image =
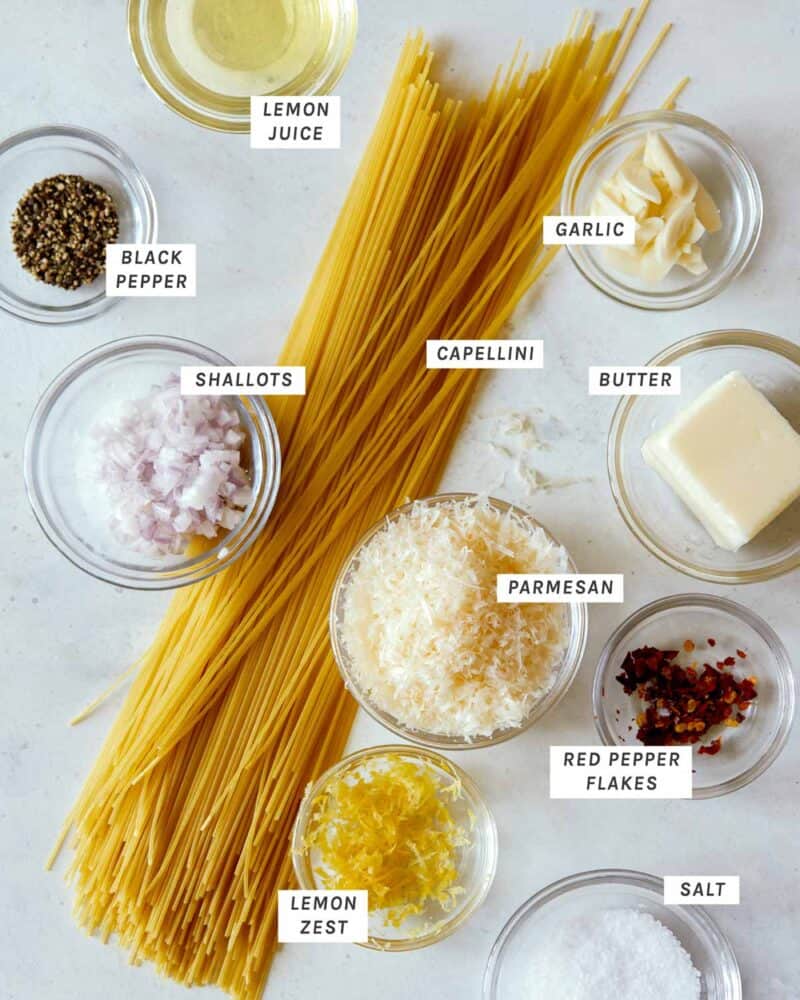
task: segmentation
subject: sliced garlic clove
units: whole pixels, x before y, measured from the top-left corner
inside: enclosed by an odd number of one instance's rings
[[[714,233],[720,230],[722,224],[719,209],[711,196],[703,185],[699,185],[695,194],[695,208],[697,217],[700,222],[709,233]]]
[[[698,247],[693,247],[689,253],[682,253],[678,259],[678,264],[693,275],[700,275],[706,272],[708,268],[701,251]]]
[[[663,175],[671,191],[675,193],[680,191],[683,181],[683,176],[677,164],[675,155],[671,148],[660,134],[655,132],[647,133],[643,158],[644,165],[653,172]]]
[[[665,215],[665,225],[655,242],[656,252],[671,256],[676,250],[680,254],[682,244],[686,241],[687,235],[695,219],[694,207],[691,201],[686,201],[676,198],[668,206]]]
[[[654,183],[658,189],[661,195],[661,199],[660,204],[666,204],[672,196],[672,192],[664,176],[658,172],[651,174]]]
[[[623,190],[623,204],[628,214],[633,215],[639,222],[647,217],[650,203],[626,186]]]
[[[639,197],[655,204],[661,204],[661,193],[653,181],[649,171],[642,162],[638,161],[624,163],[619,172],[620,179],[629,189]]]
[[[663,220],[660,216],[653,216],[644,220],[637,226],[635,238],[637,246],[643,249],[657,237],[663,229],[665,224]]]
[[[641,255],[639,272],[640,276],[645,282],[657,284],[664,280],[677,262],[680,256],[679,248],[675,247],[671,249],[664,246],[658,246],[660,237]]]
[[[720,213],[712,198],[688,166],[660,133],[652,132],[629,153],[611,178],[601,185],[592,202],[593,214],[612,215],[629,214],[637,220],[634,245],[606,247],[609,264],[624,273],[637,276],[649,283],[661,282],[678,262],[691,274],[701,274],[709,270],[697,245],[706,232],[716,232],[721,226]]]
[[[689,244],[693,245],[699,241],[706,231],[706,228],[696,215],[689,230],[686,239]]]
[[[598,189],[592,202],[591,210],[591,214],[596,215],[622,215],[624,216],[629,214],[622,203],[606,190],[606,184]]]
[[[675,153],[673,149],[660,133],[648,133],[645,146],[644,163],[652,172],[662,174],[673,194],[681,194],[687,197],[693,197],[698,187],[698,181],[692,172]]]
[[[645,145],[645,141],[643,140],[638,142],[632,151],[627,154],[627,155],[620,165],[619,169],[621,169],[632,163],[642,163],[644,154]]]

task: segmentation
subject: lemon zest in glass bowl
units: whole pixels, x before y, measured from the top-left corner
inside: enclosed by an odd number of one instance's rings
[[[409,917],[422,914],[429,903],[437,902],[445,913],[451,911],[464,890],[458,883],[461,849],[470,844],[469,832],[456,822],[448,806],[463,797],[462,785],[456,778],[448,783],[437,770],[396,753],[360,766],[357,770],[334,777],[312,803],[311,816],[304,843],[305,850],[315,853],[316,865],[314,871],[324,889],[344,891],[367,889],[370,912],[385,911],[385,924],[397,928]]]

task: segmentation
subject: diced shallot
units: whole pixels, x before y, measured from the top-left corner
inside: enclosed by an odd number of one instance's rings
[[[125,402],[115,420],[101,423],[92,430],[98,447],[97,474],[111,507],[110,526],[120,542],[134,550],[153,555],[182,554],[196,535],[214,539],[220,529],[227,532],[237,527],[252,496],[249,474],[241,465],[245,436],[237,409],[223,397],[181,396],[178,375],[173,375],[142,399]]]

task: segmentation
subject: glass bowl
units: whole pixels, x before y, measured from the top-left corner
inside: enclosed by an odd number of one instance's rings
[[[117,540],[110,528],[91,471],[90,428],[105,416],[110,416],[122,400],[142,397],[185,364],[231,365],[225,356],[187,340],[155,336],[122,339],[102,346],[78,358],[50,383],[35,409],[26,436],[24,452],[25,483],[33,512],[46,535],[64,556],[90,575],[118,586],[146,590],[163,590],[198,582],[233,564],[252,544],[268,519],[277,497],[281,463],[278,436],[270,410],[262,397],[229,397],[239,411],[242,427],[247,434],[246,451],[253,496],[238,527],[214,540],[214,545],[198,555],[153,556],[131,551]]]
[[[454,820],[460,825],[471,828],[471,843],[461,850],[459,861],[459,884],[466,890],[459,896],[456,908],[443,916],[439,903],[429,903],[421,915],[408,917],[399,928],[385,926],[380,910],[369,914],[369,939],[363,946],[382,951],[407,951],[431,945],[450,935],[470,917],[486,898],[493,882],[497,865],[498,843],[495,821],[475,783],[463,770],[439,754],[429,750],[414,747],[385,745],[360,750],[344,758],[326,772],[307,789],[295,822],[292,837],[292,855],[295,872],[300,888],[311,890],[322,888],[314,873],[315,860],[304,845],[312,810],[312,803],[334,777],[356,773],[364,763],[378,761],[388,753],[433,768],[444,784],[450,785],[454,779],[460,782],[463,790],[461,799],[453,803],[448,800]]]
[[[646,437],[661,427],[716,380],[733,370],[739,370],[761,390],[796,429],[800,431],[800,346],[758,331],[729,330],[708,332],[685,339],[661,352],[647,364],[651,366],[680,366],[683,390],[680,396],[629,396],[621,399],[614,414],[608,438],[607,463],[612,494],[623,520],[641,543],[663,562],[693,577],[719,584],[738,584],[766,580],[800,567],[800,499],[736,553],[720,548],[665,481],[643,459],[641,449]]]
[[[421,499],[399,507],[389,513],[360,539],[343,565],[334,587],[329,618],[329,629],[333,653],[346,687],[369,715],[393,733],[421,746],[451,751],[496,745],[526,730],[562,700],[578,672],[587,640],[587,609],[584,603],[571,603],[567,605],[569,617],[569,637],[566,651],[552,687],[536,705],[520,726],[495,730],[492,734],[470,740],[410,728],[374,703],[357,682],[340,631],[348,583],[357,566],[360,552],[388,524],[401,518],[418,502],[433,505],[479,498],[475,493],[448,493]],[[490,496],[487,501],[498,510],[511,512],[520,520],[543,530],[555,545],[560,545],[557,539],[525,510]],[[567,554],[568,572],[577,572],[573,559]]]
[[[591,215],[591,201],[599,185],[613,174],[621,162],[650,131],[659,130],[706,188],[720,209],[723,227],[716,233],[703,235],[700,245],[709,270],[695,277],[676,265],[664,281],[655,286],[618,272],[608,266],[603,246],[568,245],[568,252],[581,273],[594,285],[609,296],[628,305],[655,310],[683,309],[707,301],[726,287],[744,268],[754,252],[761,230],[763,211],[762,193],[751,162],[726,134],[701,118],[675,111],[657,111],[625,116],[593,135],[577,153],[565,177],[560,210],[563,215]]]
[[[169,0],[128,0],[128,24],[129,38],[135,61],[146,82],[160,100],[179,115],[199,125],[220,131],[245,133],[250,131],[250,95],[234,97],[209,89],[198,82],[181,66],[169,42],[166,15]],[[357,0],[318,0],[316,5],[330,20],[330,34],[323,46],[317,48],[309,62],[297,75],[278,78],[274,86],[260,96],[280,96],[319,95],[331,93],[342,75],[351,55],[357,31]]]
[[[155,201],[148,183],[130,158],[112,142],[97,133],[76,126],[49,125],[17,133],[0,143],[0,219],[4,232],[4,245],[0,253],[0,307],[24,320],[45,324],[60,324],[82,321],[105,310],[118,300],[105,295],[105,272],[101,273],[92,283],[75,290],[65,290],[37,280],[22,268],[16,256],[8,230],[18,202],[32,185],[48,177],[61,173],[78,174],[102,186],[113,198],[119,217],[119,243],[153,243],[157,237],[157,217]]]
[[[616,679],[627,652],[649,645],[659,649],[679,650],[688,638],[696,644],[692,653],[680,652],[678,662],[687,667],[691,661],[715,663],[731,655],[737,658],[736,676],[756,675],[758,696],[747,711],[746,719],[739,727],[719,727],[709,733],[709,738],[722,737],[722,747],[717,755],[699,754],[695,743],[693,798],[707,798],[723,795],[742,788],[764,772],[779,755],[788,738],[794,714],[794,679],[788,652],[775,631],[753,611],[730,600],[703,594],[680,594],[654,601],[635,612],[612,633],[600,656],[593,685],[593,712],[598,733],[606,746],[640,745],[636,738],[636,717],[640,708],[637,698],[627,695]],[[738,658],[737,649],[747,653],[746,659]]]
[[[697,906],[666,906],[663,901],[663,880],[648,874],[624,870],[599,870],[577,874],[556,882],[539,892],[521,906],[505,925],[491,951],[484,978],[483,1000],[554,1000],[554,998],[536,996],[530,985],[530,952],[533,946],[545,945],[552,934],[555,922],[578,918],[608,909],[635,909],[649,914],[668,928],[678,939],[691,958],[701,977],[701,1000],[742,1000],[742,986],[738,964],[729,942],[705,910]]]

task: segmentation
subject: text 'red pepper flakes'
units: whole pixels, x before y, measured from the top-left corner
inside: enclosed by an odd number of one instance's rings
[[[654,746],[694,744],[705,738],[713,726],[724,725],[734,728],[746,720],[745,712],[757,695],[757,679],[752,676],[739,680],[728,670],[738,662],[732,655],[716,662],[716,667],[706,662],[700,668],[695,661],[687,668],[675,662],[679,650],[662,650],[646,646],[627,653],[617,680],[629,696],[636,693],[645,706],[637,718],[637,738],[642,744]],[[719,752],[722,742],[719,737],[698,749],[701,754],[713,755]],[[695,643],[687,638],[682,649],[688,653],[694,651]],[[740,660],[747,657],[743,650],[736,650]],[[709,639],[709,646],[716,645]]]

